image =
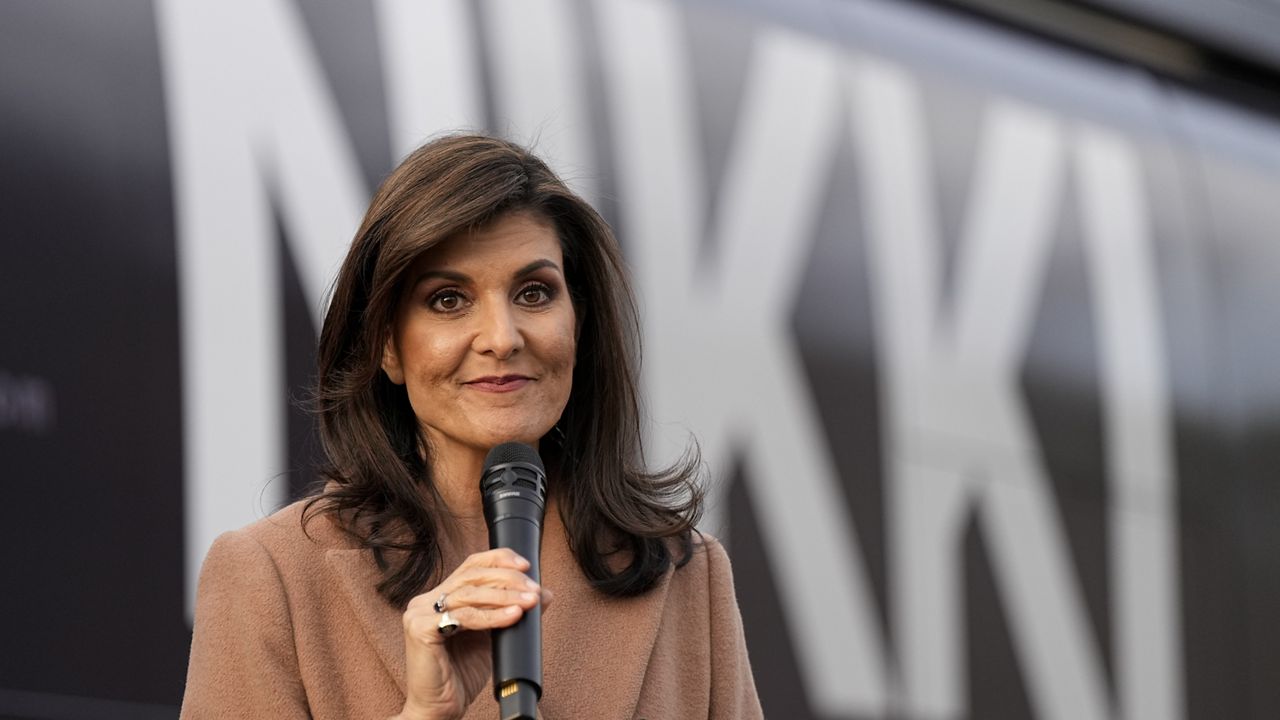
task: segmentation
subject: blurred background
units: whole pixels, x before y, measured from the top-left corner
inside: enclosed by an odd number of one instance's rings
[[[534,146],[618,229],[643,306],[650,459],[671,460],[694,434],[706,457],[714,497],[704,525],[729,545],[756,680],[768,717],[823,720],[997,718],[1160,720],[1280,717],[1280,322],[1280,5],[1273,0],[480,0],[0,0],[0,476],[7,508],[0,523],[0,718],[175,718],[184,687],[193,580],[212,537],[270,513],[313,481],[314,430],[296,400],[305,396],[326,290],[374,187],[407,151],[441,131],[478,127]]]

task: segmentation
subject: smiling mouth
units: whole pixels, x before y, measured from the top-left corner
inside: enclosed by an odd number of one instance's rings
[[[532,382],[532,378],[520,375],[506,375],[502,376],[485,376],[465,383],[468,387],[487,392],[511,392],[519,389]]]

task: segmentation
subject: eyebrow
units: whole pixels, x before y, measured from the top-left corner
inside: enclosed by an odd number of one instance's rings
[[[513,277],[518,278],[528,275],[541,268],[551,268],[563,274],[560,268],[556,263],[549,259],[540,259],[530,263],[513,273]]]
[[[414,280],[413,285],[415,287],[426,279],[439,278],[453,282],[464,283],[470,280],[470,277],[463,273],[449,270],[429,270],[422,273]],[[516,278],[521,278],[543,268],[551,268],[563,275],[563,271],[553,260],[543,258],[532,262],[515,271],[511,277]]]

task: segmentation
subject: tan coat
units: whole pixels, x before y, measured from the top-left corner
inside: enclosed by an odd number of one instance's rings
[[[217,538],[203,566],[196,605],[195,625],[182,717],[188,720],[207,718],[341,719],[386,718],[400,712],[404,699],[405,658],[400,611],[381,598],[374,589],[380,575],[369,552],[361,549],[326,516],[317,516],[302,533],[298,502],[261,521]],[[569,552],[563,526],[553,512],[548,512],[541,557],[542,583],[557,595],[543,615],[544,689],[540,710],[546,720],[590,719],[759,718],[761,714],[748,659],[727,556],[719,543],[708,537],[685,567],[669,572],[659,585],[639,598],[611,599],[592,589]],[[499,715],[490,688],[484,689],[465,714],[466,720],[492,720]],[[466,651],[489,652],[483,636],[466,633],[475,639]],[[445,557],[448,568],[462,559]]]

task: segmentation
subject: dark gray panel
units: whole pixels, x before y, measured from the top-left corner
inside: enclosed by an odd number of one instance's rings
[[[1268,118],[1234,111],[1188,95],[1181,95],[1179,120],[1182,128],[1201,149],[1199,182],[1213,225],[1218,302],[1216,355],[1222,378],[1220,400],[1224,421],[1216,428],[1227,435],[1228,461],[1218,472],[1216,498],[1196,508],[1192,520],[1201,529],[1192,547],[1223,562],[1219,576],[1201,586],[1199,603],[1223,614],[1224,627],[1236,641],[1227,653],[1243,688],[1240,710],[1248,717],[1275,717],[1280,711],[1280,689],[1270,679],[1280,674],[1280,628],[1274,620],[1280,608],[1280,532],[1280,485],[1275,468],[1280,467],[1280,377],[1274,358],[1280,357],[1280,324],[1276,323],[1275,308],[1280,306],[1280,248],[1275,229],[1280,226],[1280,124]]]
[[[734,560],[735,588],[744,624],[757,690],[766,717],[800,720],[815,720],[815,716],[808,706],[804,683],[788,636],[787,609],[780,598],[765,556],[766,548],[746,483],[742,477],[742,469],[738,468],[727,481],[729,510],[732,521],[725,539],[732,551]]]
[[[373,5],[369,0],[294,0],[310,33],[310,40],[340,111],[368,187],[375,188],[392,167],[387,107]]]
[[[0,562],[9,589],[0,595],[0,690],[0,714],[26,715],[31,693],[64,694],[149,704],[175,704],[181,690],[189,640],[183,601],[181,421],[173,218],[162,85],[151,3],[137,0],[106,4],[91,2],[9,2],[0,7],[0,103],[7,119],[0,127],[0,233],[0,266],[5,280],[0,284],[0,373],[47,382],[54,413],[49,424],[37,431],[0,426],[0,460],[10,512],[0,527]]]

